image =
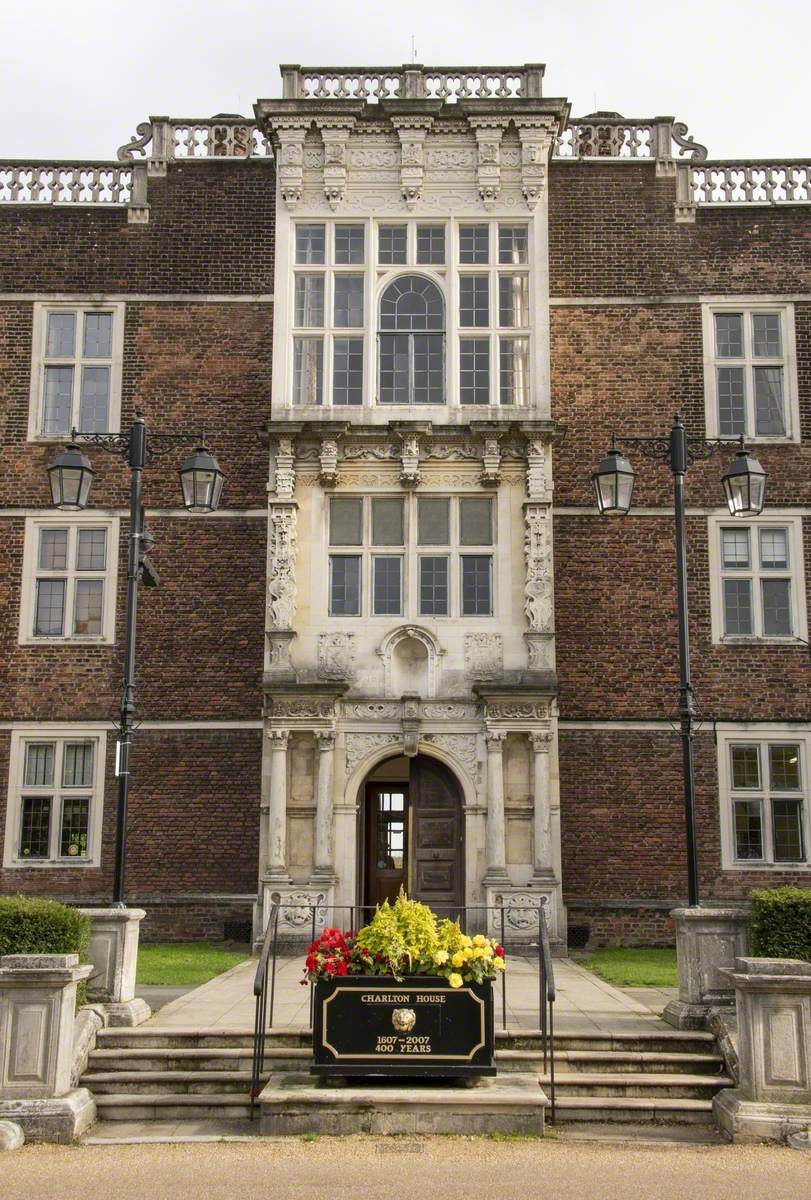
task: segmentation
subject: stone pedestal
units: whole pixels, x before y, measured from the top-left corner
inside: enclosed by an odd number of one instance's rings
[[[95,1120],[95,1101],[86,1089],[70,1089],[77,984],[91,974],[92,966],[78,966],[78,955],[9,955],[0,959],[0,1120],[9,1120],[20,1124],[28,1141],[72,1141]]]
[[[739,1037],[739,1082],[737,1087],[719,1092],[713,1100],[714,1117],[723,1131],[735,1142],[786,1141],[789,1136],[811,1127],[811,963],[797,960],[766,959],[739,957],[733,969],[726,972],[735,989]]]
[[[152,1013],[146,1002],[135,997],[135,988],[140,922],[146,915],[143,909],[88,908],[79,910],[91,920],[89,956],[93,969],[88,981],[88,996],[91,1002],[103,1004],[108,1024],[112,1026],[135,1026],[147,1020]]]
[[[709,1007],[734,1004],[734,991],[724,970],[733,966],[737,957],[746,954],[748,915],[740,909],[718,909],[698,907],[674,909],[670,914],[676,925],[677,951],[679,979],[679,998],[669,1003],[663,1013],[663,1020],[679,1029],[705,1029]]]

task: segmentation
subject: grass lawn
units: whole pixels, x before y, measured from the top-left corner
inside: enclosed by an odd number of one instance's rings
[[[674,948],[650,948],[628,949],[620,948],[600,949],[578,959],[581,964],[604,980],[621,986],[640,987],[674,987],[678,985],[676,952]]]
[[[140,944],[139,949],[137,971],[137,983],[141,985],[199,985],[250,957],[246,952],[226,948],[221,945],[201,942],[169,944]]]

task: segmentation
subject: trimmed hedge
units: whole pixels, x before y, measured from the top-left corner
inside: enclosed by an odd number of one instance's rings
[[[0,956],[11,954],[78,954],[80,962],[86,961],[89,945],[91,920],[75,909],[51,900],[18,896],[0,897]]]
[[[750,930],[753,955],[762,957],[798,959],[811,962],[811,889],[788,886],[779,888],[755,890],[752,894],[752,915]]]

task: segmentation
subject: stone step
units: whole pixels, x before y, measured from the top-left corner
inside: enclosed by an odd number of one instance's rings
[[[707,1054],[715,1052],[715,1038],[710,1032],[671,1030],[659,1027],[646,1031],[637,1031],[629,1033],[555,1033],[554,1040],[556,1051],[598,1051]],[[536,1030],[495,1030],[496,1049],[542,1050],[541,1034]]]
[[[92,1051],[89,1056],[90,1070],[104,1072],[125,1071],[226,1071],[250,1069],[253,1052],[251,1048],[184,1047],[184,1048],[105,1049]],[[310,1061],[313,1052],[307,1047],[266,1047],[265,1052],[265,1064],[268,1069],[277,1070],[292,1069]]]
[[[724,1070],[724,1062],[720,1055],[702,1054],[653,1052],[578,1050],[561,1051],[556,1048],[555,1053],[556,1070],[582,1071],[592,1073],[600,1072],[627,1073],[633,1072],[658,1074],[687,1072],[697,1074],[718,1075]],[[543,1055],[539,1050],[504,1050],[496,1050],[496,1060],[500,1071],[513,1071],[544,1070]]]
[[[232,1120],[241,1120],[251,1117],[251,1107],[247,1096],[243,1094],[220,1094],[202,1095],[179,1093],[152,1093],[139,1094],[101,1094],[96,1097],[97,1114],[100,1121],[119,1121],[134,1122],[156,1120],[163,1121]]]
[[[219,1070],[213,1071],[191,1070],[146,1070],[142,1071],[119,1071],[87,1073],[81,1077],[80,1085],[87,1088],[96,1096],[107,1094],[135,1095],[152,1094],[198,1094],[202,1095],[247,1094],[250,1090],[252,1075],[250,1070]],[[260,1077],[263,1086],[271,1072],[266,1069]]]
[[[252,1029],[232,1029],[181,1027],[176,1029],[168,1027],[154,1027],[146,1025],[133,1028],[104,1028],[97,1033],[97,1047],[106,1049],[117,1048],[133,1049],[184,1048],[253,1048],[254,1035]],[[265,1047],[303,1047],[312,1045],[311,1031],[307,1028],[288,1028],[278,1031],[268,1031],[265,1035]]]
[[[591,1096],[597,1098],[626,1097],[652,1097],[695,1100],[710,1099],[721,1088],[733,1086],[733,1081],[727,1077],[680,1074],[647,1075],[641,1073],[619,1074],[575,1072],[555,1074],[556,1096]],[[548,1092],[550,1080],[548,1075],[541,1074],[539,1078],[542,1087]]]
[[[556,1096],[556,1124],[563,1124],[583,1122],[618,1123],[634,1126],[650,1123],[663,1124],[712,1124],[712,1100],[682,1098],[670,1099],[651,1097],[572,1096]]]

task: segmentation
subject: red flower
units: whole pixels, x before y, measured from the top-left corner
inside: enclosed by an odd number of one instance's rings
[[[496,957],[505,958],[505,953],[504,949],[501,945],[497,945],[494,952]]]

